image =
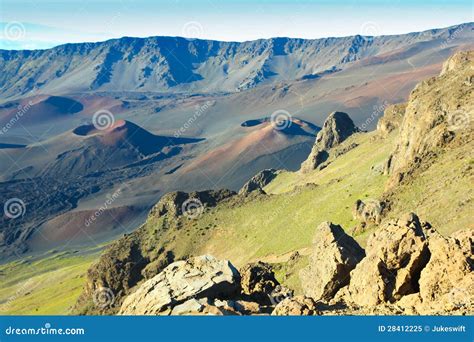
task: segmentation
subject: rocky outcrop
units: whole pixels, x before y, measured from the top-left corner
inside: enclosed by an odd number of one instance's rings
[[[389,222],[374,232],[368,239],[366,250],[366,256],[351,273],[351,280],[347,289],[351,302],[361,306],[374,306],[382,303],[393,302],[408,294],[418,292],[419,288],[418,282],[421,270],[426,266],[430,256],[424,230],[428,225],[420,222],[416,215],[411,214],[406,217],[398,220]]]
[[[108,314],[116,311],[122,296],[126,295],[133,286],[142,278],[141,271],[149,261],[142,253],[139,247],[139,242],[136,236],[127,236],[114,243],[87,272],[87,278],[84,290],[79,298],[75,308],[80,314],[91,314],[104,313]],[[94,297],[103,292],[104,288],[114,300],[104,305],[97,305]]]
[[[285,299],[294,297],[294,292],[293,290],[281,285],[277,285],[269,295],[270,302],[272,305],[276,305]]]
[[[168,240],[165,235],[166,231],[179,229],[180,219],[195,219],[203,213],[206,208],[214,207],[220,202],[237,194],[233,191],[227,190],[210,190],[189,193],[179,192],[172,192],[165,195],[151,210],[146,223],[130,234],[126,234],[109,246],[101,256],[98,262],[88,270],[86,284],[83,292],[80,296],[74,308],[74,312],[81,314],[114,314],[119,309],[123,299],[140,282],[152,278],[177,259],[189,257],[190,256],[175,251],[172,246],[168,246]],[[114,297],[114,302],[104,307],[95,305],[93,298],[102,288],[106,288]],[[164,221],[155,224],[156,220],[165,215]]]
[[[195,210],[200,208],[204,209],[206,207],[214,207],[221,201],[235,195],[235,192],[225,189],[215,190],[198,191],[189,193],[178,191],[172,192],[165,194],[155,206],[151,210],[149,215],[157,218],[167,214],[173,217],[177,217],[189,210]]]
[[[384,203],[377,200],[367,200],[363,201],[359,199],[356,202],[353,209],[353,218],[362,222],[363,223],[374,223],[379,224],[381,220],[382,215],[382,211],[384,207]]]
[[[474,51],[456,53],[444,65],[440,76],[429,79],[418,84],[410,95],[403,120],[400,127],[398,142],[390,159],[390,169],[391,177],[388,186],[392,187],[403,180],[406,175],[411,173],[422,162],[426,163],[429,158],[443,149],[454,139],[472,136],[474,104],[474,84],[470,81],[474,76]]]
[[[146,315],[169,314],[174,310],[181,310],[174,308],[187,302],[192,299],[206,298],[211,299],[224,299],[239,292],[239,273],[229,261],[222,260],[218,260],[211,256],[200,256],[183,261],[178,261],[171,264],[167,267],[161,273],[145,282],[133,293],[124,299],[119,313],[126,315]],[[199,306],[197,301],[186,304],[188,309],[191,307],[195,308]]]
[[[464,230],[461,230],[454,233],[453,233],[451,237],[454,238],[461,247],[465,253],[465,254],[469,255],[473,255],[474,253],[474,230],[472,229],[468,229]]]
[[[401,104],[396,104],[388,106],[385,110],[383,117],[380,118],[377,124],[377,131],[384,135],[384,136],[390,133],[394,130],[399,128],[403,119],[405,113],[406,107],[406,102]]]
[[[421,305],[417,310],[424,314],[442,314],[447,312],[474,313],[474,262],[472,251],[472,239],[471,246],[464,245],[456,238],[446,238],[435,232],[429,238],[428,246],[431,256],[428,263],[421,273],[419,281],[419,296],[421,300]],[[466,231],[457,234],[473,235],[473,230]]]
[[[304,269],[300,272],[300,277],[305,295],[309,296],[315,299],[322,299],[327,300],[331,299],[340,288],[348,284],[350,279],[350,272],[365,255],[364,251],[354,239],[345,233],[341,226],[333,224],[329,222],[324,222],[317,227],[313,242],[313,248],[309,266]]]
[[[349,136],[358,131],[349,115],[343,112],[337,112],[337,111],[330,114],[326,120],[321,130],[317,135],[315,143],[309,156],[301,165],[301,172],[307,172],[314,170],[328,158],[330,149],[339,144],[349,137]]]
[[[312,298],[305,296],[296,296],[291,298],[287,298],[280,302],[275,308],[272,313],[273,316],[297,316],[318,315],[319,313],[317,309],[316,302]]]
[[[279,171],[272,169],[266,169],[261,171],[250,179],[240,190],[239,193],[241,195],[245,195],[255,191],[260,191],[258,192],[264,193],[263,188],[273,180],[277,175]]]
[[[279,284],[270,265],[262,262],[258,262],[245,265],[240,271],[242,293],[260,302],[270,301],[270,297],[274,290]]]

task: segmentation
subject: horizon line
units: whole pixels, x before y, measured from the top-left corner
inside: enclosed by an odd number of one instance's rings
[[[94,41],[70,42],[62,43],[48,48],[28,49],[12,49],[0,48],[0,51],[45,51],[68,45],[91,44],[99,44],[128,38],[131,39],[139,39],[162,38],[176,38],[184,40],[193,41],[197,40],[198,41],[219,42],[224,43],[237,43],[241,44],[250,42],[254,42],[262,40],[283,39],[305,40],[310,41],[329,39],[340,39],[360,36],[361,37],[367,37],[372,39],[382,37],[389,37],[407,35],[418,33],[422,33],[435,30],[443,30],[466,25],[474,25],[474,21],[471,21],[442,27],[431,28],[419,31],[412,31],[403,33],[399,33],[378,35],[364,35],[358,34],[338,36],[329,36],[314,38],[306,38],[283,36],[277,36],[266,38],[260,38],[240,41],[236,40],[223,40],[177,36],[153,35],[143,37],[135,36],[127,36],[127,35],[116,38],[111,38],[103,40]]]

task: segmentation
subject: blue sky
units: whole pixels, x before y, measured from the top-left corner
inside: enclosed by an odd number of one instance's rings
[[[68,42],[97,41],[125,36],[136,36],[140,37],[161,35],[239,41],[280,36],[307,38],[316,38],[332,36],[396,34],[442,27],[473,21],[474,0],[434,0],[428,1],[390,0],[346,0],[342,1],[316,0],[263,0],[259,1],[243,0],[42,0],[0,0],[0,48],[14,49],[25,48],[45,48]]]

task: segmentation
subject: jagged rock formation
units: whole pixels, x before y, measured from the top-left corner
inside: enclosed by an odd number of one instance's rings
[[[455,236],[469,236],[470,246],[462,243],[464,241],[454,237],[446,238],[435,232],[429,236],[428,245],[431,255],[430,259],[428,263],[421,273],[419,283],[420,289],[419,296],[422,305],[420,311],[425,314],[430,313],[442,313],[448,311],[463,310],[474,314],[474,257],[472,247],[473,230],[465,230],[457,233]]]
[[[199,191],[188,193],[177,191],[165,194],[155,206],[151,210],[149,216],[160,217],[167,214],[173,217],[177,217],[183,214],[188,209],[196,209],[199,207],[213,207],[221,201],[234,195],[235,195],[235,192],[225,189],[220,190],[213,190]],[[196,206],[196,208],[187,208],[187,201],[192,205]]]
[[[317,315],[319,314],[316,303],[312,298],[304,296],[296,296],[291,298],[287,298],[280,302],[275,308],[272,313],[273,316],[286,316]]]
[[[349,283],[349,276],[350,272],[365,255],[364,251],[354,239],[345,233],[341,226],[333,224],[329,222],[324,222],[317,227],[313,242],[313,250],[310,259],[310,265],[300,272],[300,278],[305,294],[315,299],[321,299],[328,300],[334,296],[339,289]]]
[[[280,301],[292,296],[292,291],[278,285],[278,283],[270,266],[261,262],[246,265],[241,270],[242,276],[228,260],[219,260],[209,255],[205,255],[175,262],[166,267],[161,273],[143,283],[132,293],[124,299],[118,314],[129,315],[195,315],[199,314],[216,315],[234,315],[269,314]]]
[[[264,193],[263,188],[273,180],[277,175],[279,171],[274,169],[267,169],[263,170],[250,179],[239,191],[239,194],[244,195],[248,194],[254,191],[259,191],[260,193]]]
[[[330,114],[326,120],[320,132],[318,132],[315,143],[309,156],[301,165],[301,172],[305,173],[314,170],[328,158],[330,149],[339,144],[349,137],[349,136],[358,131],[349,115],[343,112],[337,112],[337,111]]]
[[[452,237],[458,241],[462,249],[467,253],[469,253],[474,254],[474,230],[470,230],[466,229],[467,230],[462,230],[458,231],[453,234],[452,233]]]
[[[288,298],[292,298],[294,295],[294,291],[291,289],[287,287],[281,285],[277,285],[269,295],[269,297],[271,304],[276,305],[284,300]]]
[[[383,117],[380,118],[377,124],[377,131],[381,132],[382,135],[386,135],[399,127],[403,119],[405,112],[407,104],[405,102],[400,104],[396,104],[388,106],[385,110]]]
[[[350,274],[350,283],[336,294],[332,302],[345,302],[349,309],[343,312],[367,313],[444,314],[465,314],[474,312],[474,272],[474,266],[471,240],[473,233],[472,229],[458,234],[462,240],[454,237],[444,238],[426,222],[422,222],[415,214],[411,213],[402,219],[391,221],[383,225],[370,236],[366,249],[366,256]]]
[[[377,200],[367,200],[363,201],[358,199],[354,205],[353,212],[353,217],[358,220],[365,224],[368,223],[374,223],[379,224],[381,220],[382,215],[382,211],[384,207],[384,203]]]
[[[245,265],[244,267],[240,269],[242,293],[251,297],[260,302],[270,301],[270,297],[275,289],[279,284],[270,265],[262,262],[258,262]]]
[[[456,53],[444,65],[440,76],[429,79],[417,85],[411,94],[406,107],[406,111],[400,127],[398,143],[389,161],[389,168],[391,175],[389,186],[393,186],[402,181],[405,175],[413,171],[420,162],[435,154],[455,138],[460,140],[468,138],[472,133],[473,123],[472,114],[474,110],[474,86],[471,81],[474,77],[474,51]]]
[[[165,268],[161,273],[145,282],[133,293],[124,299],[119,314],[130,315],[142,315],[169,314],[173,308],[190,300],[197,304],[196,299],[203,298],[215,299],[224,298],[231,296],[239,290],[239,274],[232,264],[228,261],[221,261],[209,256],[201,256],[182,261],[178,261]]]
[[[417,283],[421,270],[427,263],[430,255],[427,247],[426,238],[421,224],[416,216],[412,214],[407,217],[394,222],[390,222],[379,229],[368,239],[366,250],[367,256],[360,262],[351,274],[351,280],[348,290],[351,302],[361,306],[374,306],[382,303],[395,301],[408,294],[418,292]]]

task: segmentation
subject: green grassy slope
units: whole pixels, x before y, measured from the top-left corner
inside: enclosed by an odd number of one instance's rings
[[[71,253],[59,253],[36,259],[30,257],[22,260],[9,263],[0,266],[0,315],[16,314],[25,315],[51,315],[56,314],[61,315],[70,313],[70,309],[77,299],[82,290],[85,280],[85,274],[92,262],[97,258],[98,252],[79,255]]]
[[[376,133],[356,134],[341,145],[341,149],[355,142],[358,146],[335,159],[323,170],[304,175],[288,172],[282,173],[265,189],[270,195],[252,195],[247,199],[235,198],[208,210],[196,220],[177,218],[177,229],[163,229],[163,218],[149,218],[145,229],[159,236],[160,244],[173,251],[176,256],[207,253],[223,258],[229,259],[238,266],[253,260],[269,258],[310,246],[315,229],[322,221],[329,220],[350,228],[358,223],[352,219],[351,209],[357,199],[378,198],[382,195],[386,177],[377,171],[373,170],[373,166],[379,166],[388,156],[392,148],[395,134],[383,140],[377,137]],[[357,238],[364,244],[365,234]],[[152,235],[144,241],[154,240]]]
[[[474,230],[474,223],[471,216],[474,211],[474,154],[474,141],[470,140],[467,144],[451,146],[446,151],[438,151],[437,157],[418,170],[405,182],[396,187],[387,197],[392,202],[391,209],[387,214],[387,218],[393,218],[409,211],[414,211],[424,220],[429,222],[442,234],[449,235],[455,231],[468,228]]]

